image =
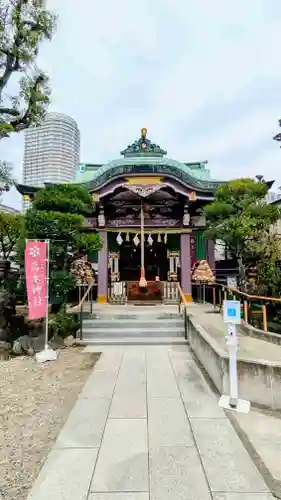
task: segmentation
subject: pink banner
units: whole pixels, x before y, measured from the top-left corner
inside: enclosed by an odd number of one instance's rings
[[[25,253],[25,263],[26,283],[28,302],[28,318],[31,320],[42,318],[46,316],[47,292],[48,294],[47,285],[47,242],[33,241],[30,240],[26,242]]]

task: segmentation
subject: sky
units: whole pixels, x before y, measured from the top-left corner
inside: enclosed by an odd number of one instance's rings
[[[180,161],[207,161],[213,178],[223,180],[237,177],[263,175],[268,180],[276,179],[275,190],[281,185],[281,152],[278,144],[271,138],[280,131],[277,120],[281,113],[281,66],[280,59],[281,3],[276,0],[127,0],[104,0],[100,2],[89,0],[47,0],[47,6],[58,14],[58,25],[56,33],[51,42],[46,42],[41,46],[38,63],[50,76],[52,88],[52,102],[49,110],[69,114],[77,121],[81,134],[81,162],[105,163],[120,156],[120,150],[138,138],[142,127],[148,128],[148,138],[168,151],[168,156]],[[1,140],[0,149],[1,158],[13,163],[15,177],[21,181],[24,135],[22,133],[9,139]],[[16,208],[21,206],[21,196],[13,190],[5,195],[4,202]]]

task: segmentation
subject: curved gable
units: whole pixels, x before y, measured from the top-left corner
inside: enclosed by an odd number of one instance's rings
[[[92,191],[99,190],[113,180],[117,180],[120,176],[149,175],[159,175],[174,178],[185,186],[196,190],[214,192],[221,183],[211,179],[209,171],[206,168],[206,162],[190,163],[183,163],[166,157],[167,152],[158,145],[150,141],[147,137],[147,131],[144,127],[141,131],[141,137],[135,141],[121,152],[122,158],[114,160],[91,171],[91,165],[87,166],[87,172],[84,173],[84,177],[77,178],[77,181],[81,183]]]
[[[221,183],[221,182],[196,178],[192,173],[192,169],[187,165],[168,158],[158,158],[146,156],[147,157],[135,157],[122,159],[113,161],[96,170],[95,174],[92,179],[82,184],[91,191],[98,190],[119,177],[131,175],[155,175],[155,174],[173,178],[185,185],[201,191],[215,191]]]

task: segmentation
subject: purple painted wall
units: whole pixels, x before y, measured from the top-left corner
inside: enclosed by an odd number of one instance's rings
[[[108,291],[108,248],[107,231],[100,231],[99,233],[103,241],[103,248],[98,254],[98,296],[103,296],[107,297]]]
[[[191,238],[191,233],[181,233],[180,238],[181,263],[181,285],[184,295],[191,295]]]

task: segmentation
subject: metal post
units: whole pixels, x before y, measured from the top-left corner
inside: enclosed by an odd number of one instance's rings
[[[92,315],[93,309],[93,284],[90,290],[90,311]]]
[[[228,324],[228,332],[229,336],[228,340],[229,356],[229,366],[230,388],[230,403],[229,403],[231,407],[236,408],[238,400],[238,387],[237,364],[237,346],[236,325],[234,324]]]
[[[81,303],[80,310],[80,340],[84,339],[83,338],[83,303]]]
[[[48,348],[48,336],[49,316],[49,270],[50,250],[50,240],[45,240],[46,244],[47,255],[46,256],[46,307],[45,328],[45,350],[49,349]]]
[[[216,288],[214,287],[212,288],[213,292],[213,305],[215,309],[216,307]]]
[[[185,335],[185,339],[186,341],[188,337],[187,334],[187,319],[186,306],[184,306],[184,327]]]

